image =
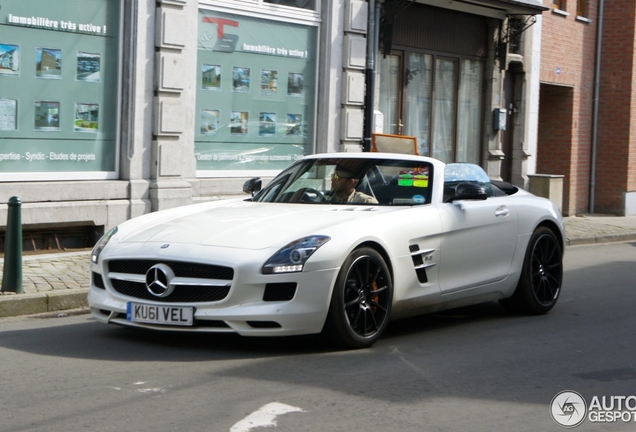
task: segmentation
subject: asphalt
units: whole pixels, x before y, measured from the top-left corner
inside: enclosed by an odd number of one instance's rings
[[[75,313],[88,310],[87,299],[90,274],[90,251],[77,251],[47,254],[27,255],[22,256],[22,293],[0,290],[0,318],[47,313]],[[594,215],[565,217],[567,247],[587,244],[615,242],[636,240],[636,216],[625,217]],[[4,270],[4,258],[0,258],[0,281]]]

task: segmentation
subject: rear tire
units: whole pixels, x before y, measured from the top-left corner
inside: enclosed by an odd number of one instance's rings
[[[560,294],[563,274],[562,251],[559,241],[553,232],[546,227],[538,227],[531,237],[525,256],[521,276],[516,289],[512,297],[500,300],[500,304],[509,311],[533,314],[544,314],[550,311],[556,303]]]
[[[367,247],[363,247],[352,252],[345,260],[338,275],[334,288],[324,332],[329,339],[339,345],[351,349],[367,348],[373,345],[383,334],[388,324],[391,308],[393,292],[392,280],[388,268],[381,255],[373,249]]]

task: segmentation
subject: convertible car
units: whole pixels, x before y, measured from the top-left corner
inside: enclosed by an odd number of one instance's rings
[[[233,332],[248,336],[275,336],[322,333],[342,347],[367,348],[380,338],[390,320],[483,302],[499,301],[504,308],[520,313],[543,314],[553,309],[561,290],[564,243],[564,221],[557,207],[549,200],[535,196],[508,183],[491,181],[480,166],[461,163],[447,164],[429,157],[376,153],[335,153],[308,156],[290,165],[263,188],[258,177],[247,181],[243,188],[251,197],[203,203],[152,213],[129,220],[106,233],[94,247],[91,258],[91,285],[88,297],[91,313],[99,322],[166,331]]]

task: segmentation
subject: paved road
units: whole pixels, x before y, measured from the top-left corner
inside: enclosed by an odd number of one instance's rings
[[[86,295],[88,290],[90,273],[89,259],[90,251],[37,255],[24,255],[23,260],[23,290],[27,295],[22,294],[16,297],[12,292],[0,291],[0,317],[14,316],[72,309],[86,307]],[[575,245],[632,240],[636,240],[636,217],[591,216],[566,218],[566,235],[568,245]],[[1,280],[4,260],[0,257],[0,282]]]
[[[380,431],[563,431],[549,416],[549,403],[560,390],[576,390],[589,401],[595,396],[636,395],[636,347],[633,343],[636,320],[633,282],[636,278],[636,242],[620,243],[570,247],[566,255],[564,287],[560,301],[549,315],[538,317],[508,315],[495,303],[391,323],[387,334],[371,349],[355,351],[333,351],[314,337],[251,339],[231,336],[148,332],[97,324],[89,315],[0,318],[0,375],[2,379],[2,432],[90,430],[181,431]],[[635,423],[592,424],[588,419],[576,431],[633,431]],[[277,425],[267,429],[254,426],[269,419]],[[259,409],[267,406],[271,416]]]

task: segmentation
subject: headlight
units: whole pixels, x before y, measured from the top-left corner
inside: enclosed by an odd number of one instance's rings
[[[91,263],[97,263],[99,256],[106,245],[115,234],[117,233],[118,229],[117,227],[114,227],[105,234],[98,242],[94,247],[92,251],[91,258]]]
[[[292,242],[285,246],[273,255],[262,267],[262,273],[267,274],[284,273],[301,272],[307,259],[320,247],[330,240],[330,237],[324,236],[310,236]]]

